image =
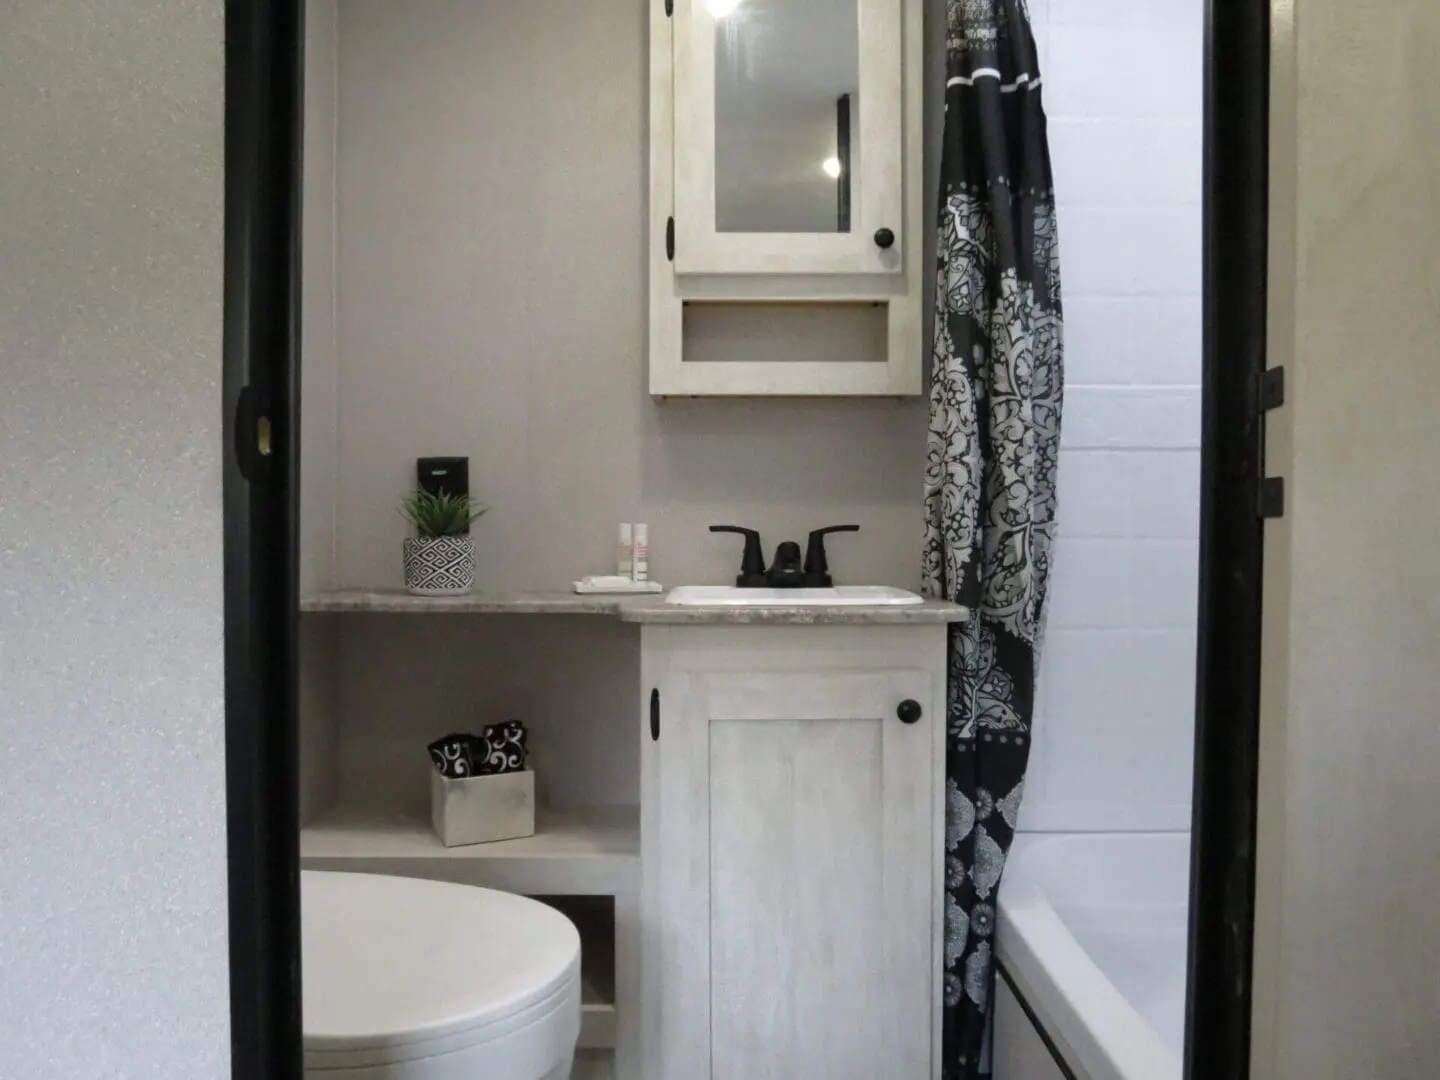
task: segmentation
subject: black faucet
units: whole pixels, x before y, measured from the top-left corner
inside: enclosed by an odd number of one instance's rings
[[[828,588],[834,585],[829,571],[824,537],[835,532],[859,532],[859,525],[832,526],[812,531],[809,535],[807,551],[802,565],[800,546],[792,541],[783,542],[777,548],[773,564],[767,571],[765,566],[760,535],[756,530],[730,525],[711,525],[711,533],[735,533],[745,538],[741,570],[735,582],[738,588]]]
[[[829,572],[825,542],[825,536],[842,532],[859,532],[859,526],[851,524],[828,527],[812,531],[809,536],[804,568],[807,586],[828,588],[833,586],[833,581]]]
[[[742,588],[767,587],[768,583],[760,536],[756,530],[731,525],[712,525],[709,530],[713,533],[734,533],[743,536],[745,540],[741,570],[736,580],[737,587]]]

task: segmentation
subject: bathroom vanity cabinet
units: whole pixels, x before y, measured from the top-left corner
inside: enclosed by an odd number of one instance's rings
[[[583,1014],[577,1080],[657,1080],[804,1076],[864,1080],[885,1075],[938,1077],[946,630],[964,609],[935,602],[909,607],[735,609],[555,593],[434,599],[381,590],[314,593],[302,602],[306,678],[302,687],[302,867],[430,878],[491,887],[547,899],[581,929]],[[522,700],[543,788],[533,837],[446,849],[429,821],[427,739],[467,722],[440,704]],[[435,670],[393,672],[384,659],[401,644],[405,656],[435,654]],[[580,713],[549,698],[542,673],[588,704]],[[424,713],[413,711],[416,681],[445,689]]]
[[[943,806],[945,626],[834,627],[648,626],[642,629],[642,684],[649,689],[642,731],[642,929],[648,1029],[644,1034],[646,1076],[701,1078],[823,1076],[834,1080],[929,1076],[938,1060]]]

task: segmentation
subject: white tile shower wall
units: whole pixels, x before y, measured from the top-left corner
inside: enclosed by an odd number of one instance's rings
[[[1029,831],[1182,829],[1189,828],[1197,593],[1201,339],[1201,208],[1203,0],[1030,0],[1042,61],[1064,257],[1067,346],[1067,404],[1060,476],[1061,520],[1030,770],[1020,827]]]

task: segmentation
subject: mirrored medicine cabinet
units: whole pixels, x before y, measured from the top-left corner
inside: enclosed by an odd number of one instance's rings
[[[921,392],[922,192],[922,11],[918,0],[655,0],[651,28],[651,276],[650,391],[656,395],[912,395]]]

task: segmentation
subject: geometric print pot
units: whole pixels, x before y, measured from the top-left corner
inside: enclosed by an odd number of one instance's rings
[[[472,538],[465,534],[437,537],[414,537],[405,539],[403,547],[405,583],[409,592],[416,595],[444,596],[468,593],[473,588],[475,568],[474,544]]]

